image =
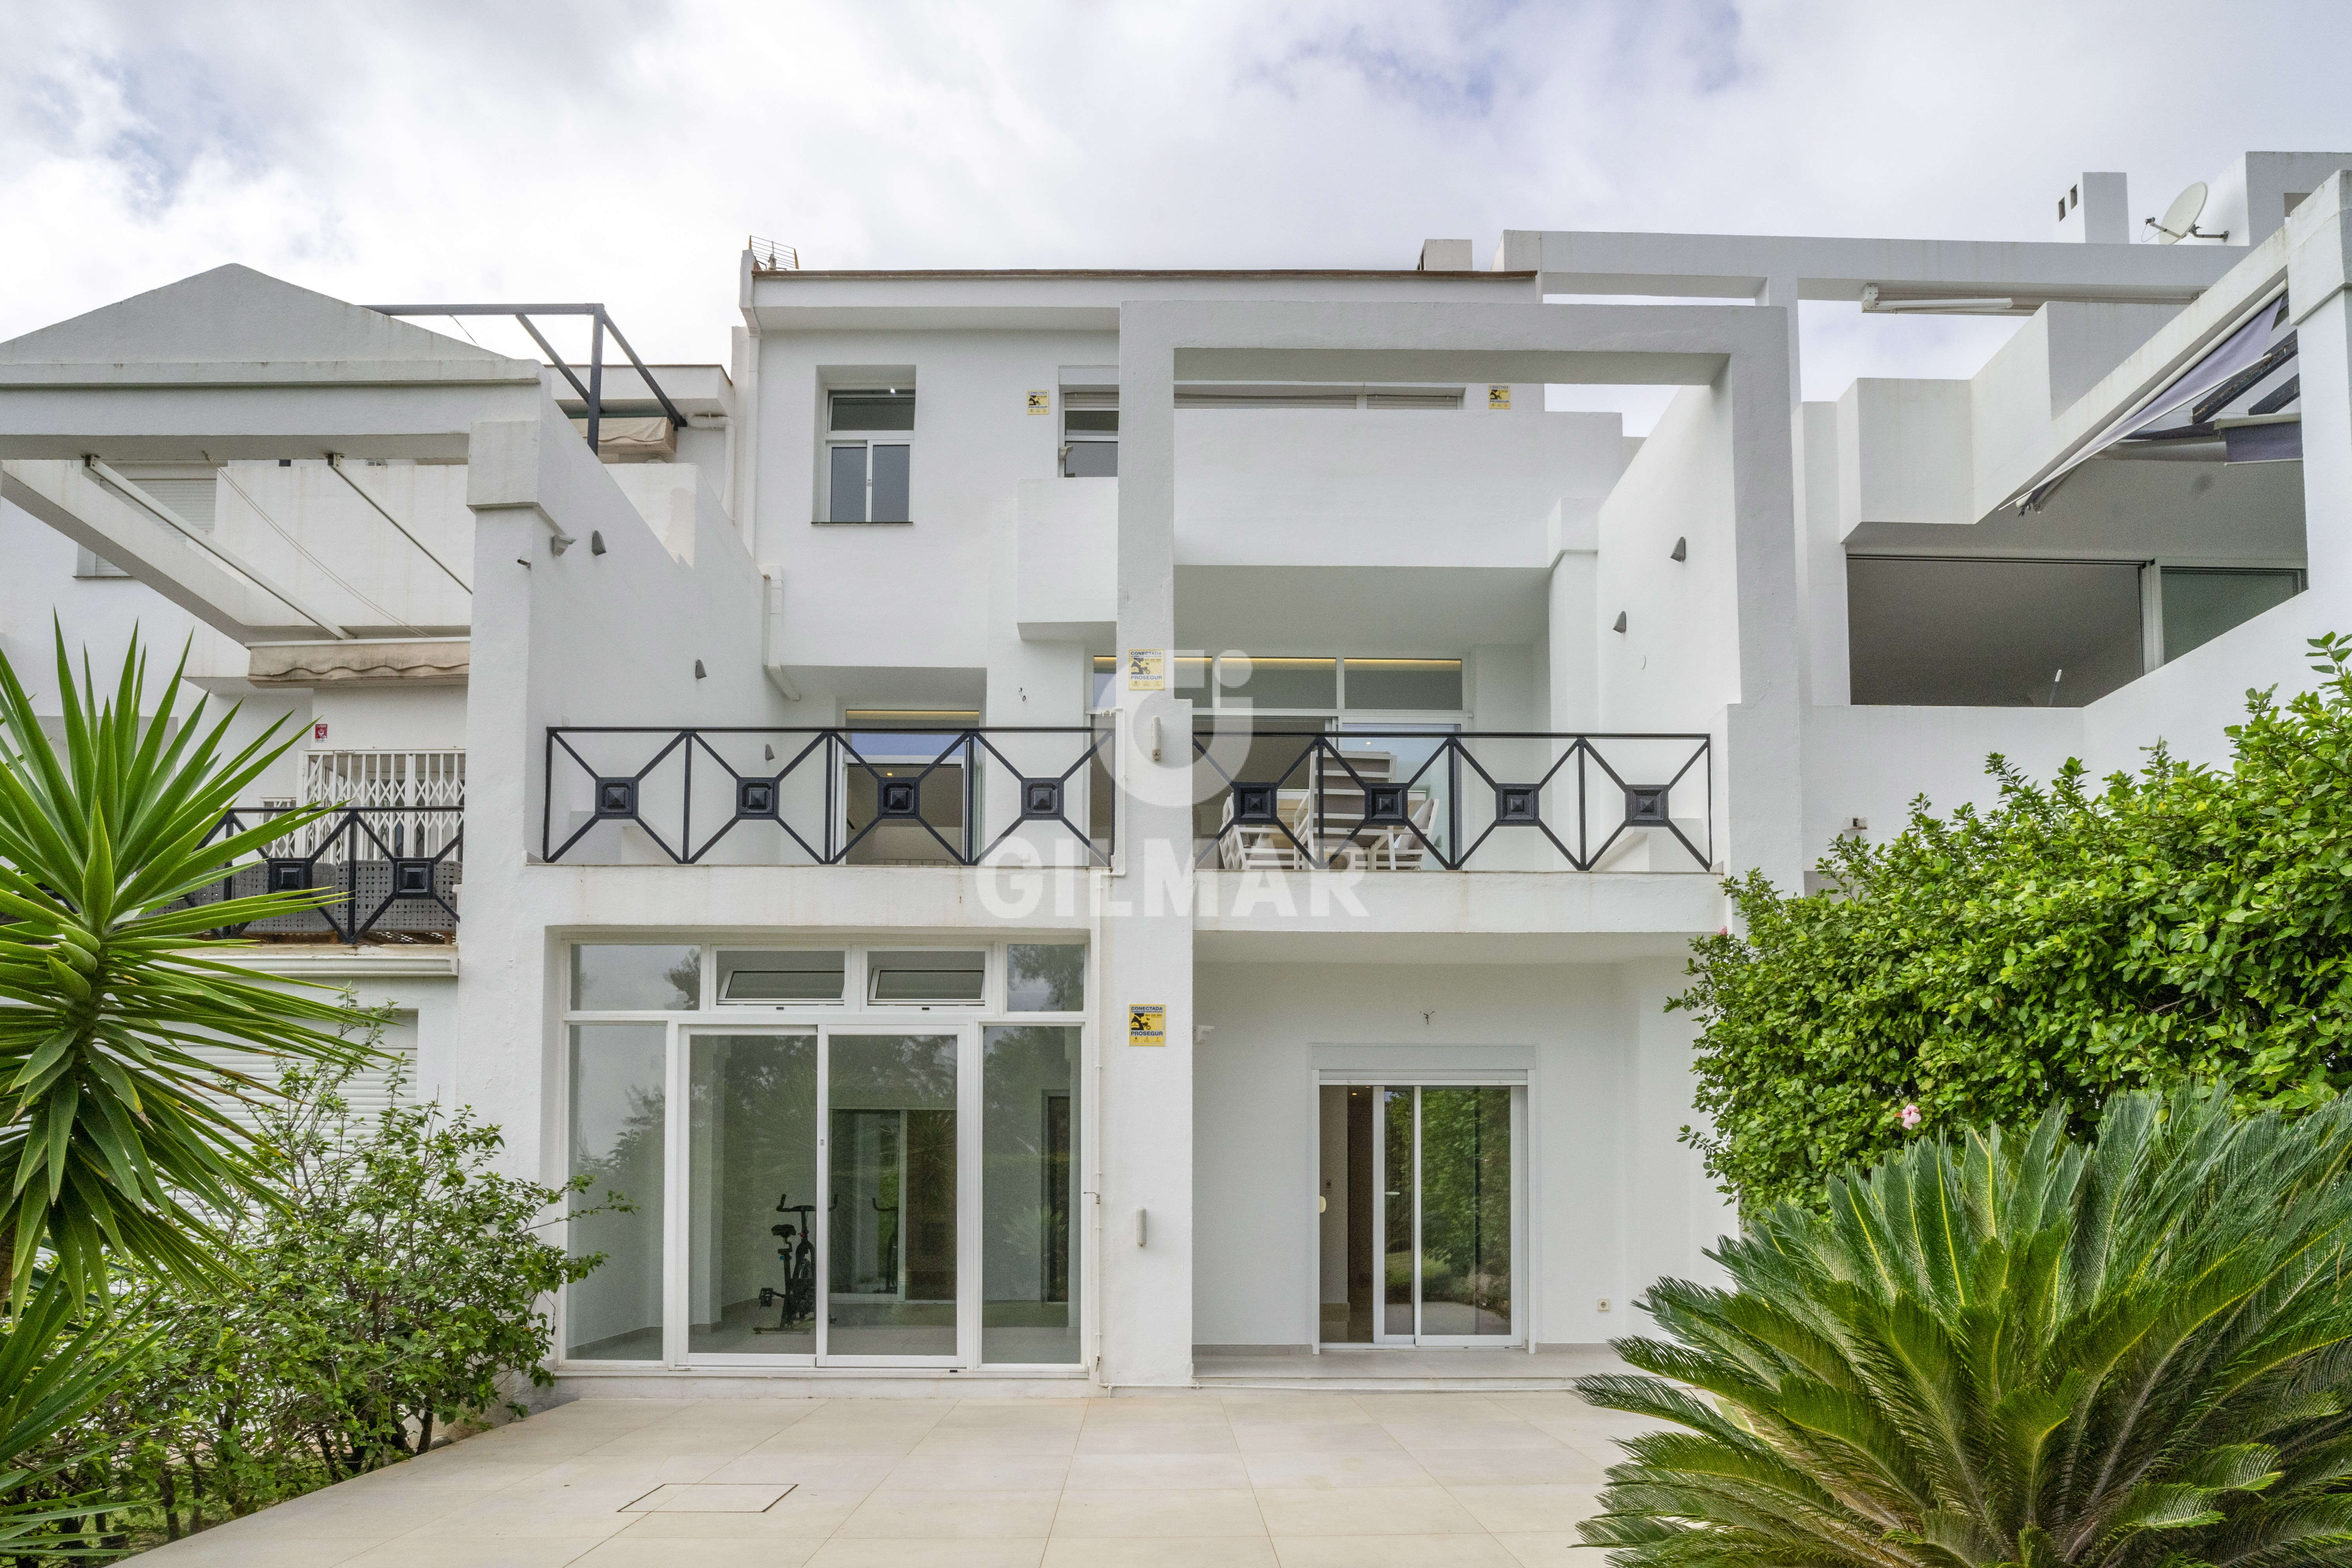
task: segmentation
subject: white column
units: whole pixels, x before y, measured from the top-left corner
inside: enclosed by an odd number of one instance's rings
[[[2297,331],[2302,416],[2307,567],[2310,592],[2339,605],[2352,597],[2352,174],[2337,173],[2304,201],[2287,219],[2289,237],[2288,295]]]
[[[1108,879],[1111,901],[1103,922],[1100,1131],[1102,1183],[1098,1377],[1112,1384],[1187,1384],[1192,1378],[1193,1079],[1190,762],[1191,705],[1171,692],[1130,690],[1123,667],[1129,649],[1171,650],[1175,640],[1173,345],[1164,317],[1147,305],[1122,310],[1118,578],[1120,733],[1119,872]],[[1129,1046],[1129,1010],[1138,1005],[1165,1007],[1164,1046]]]

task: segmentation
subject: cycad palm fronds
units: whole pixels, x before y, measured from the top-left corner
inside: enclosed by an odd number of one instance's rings
[[[2056,1110],[2023,1136],[1995,1128],[1955,1142],[1922,1139],[1874,1171],[1832,1184],[1826,1214],[1786,1203],[1766,1210],[1717,1256],[1734,1281],[1727,1290],[1663,1280],[1642,1303],[1670,1339],[1619,1341],[1619,1354],[1649,1375],[1580,1379],[1588,1401],[1684,1427],[1628,1440],[1599,1514],[1580,1528],[1621,1568],[1954,1568],[1980,1564],[2272,1568],[2352,1563],[2352,1297],[2346,1250],[2352,1230],[2352,1101],[2338,1100],[2292,1122],[2273,1111],[2234,1121],[2226,1089],[2169,1095],[2119,1095],[2104,1108],[2095,1145],[2070,1143]]]
[[[59,632],[57,655],[64,747],[58,755],[14,670],[0,658],[0,1285],[21,1300],[44,1244],[66,1286],[78,1294],[96,1285],[110,1251],[190,1279],[216,1272],[201,1207],[224,1211],[241,1197],[266,1196],[247,1136],[225,1111],[216,1092],[226,1075],[194,1051],[221,1041],[314,1060],[348,1061],[358,1050],[333,1033],[345,1013],[332,1002],[257,983],[248,969],[199,953],[205,931],[325,903],[328,895],[291,892],[189,907],[184,899],[228,875],[233,861],[329,810],[309,807],[238,834],[213,837],[238,794],[291,744],[268,733],[233,751],[229,714],[205,729],[202,704],[180,722],[177,668],[150,717],[138,712],[147,668],[134,637],[113,697],[101,705],[86,665],[78,688]],[[241,1092],[268,1092],[268,1086],[239,1079]]]

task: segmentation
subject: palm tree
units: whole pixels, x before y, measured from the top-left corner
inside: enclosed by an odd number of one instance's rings
[[[1592,1376],[1578,1383],[1589,1402],[1679,1426],[1633,1439],[1583,1536],[1621,1568],[1801,1564],[1812,1568],[1954,1568],[1979,1564],[2278,1568],[2352,1561],[2352,1107],[2340,1100],[2293,1122],[2273,1112],[2235,1120],[2226,1089],[2111,1099],[2092,1147],[2070,1143],[2056,1110],[2023,1137],[1995,1128],[1954,1141],[1922,1139],[1874,1171],[1831,1184],[1824,1211],[1783,1203],[1759,1214],[1719,1252],[1730,1289],[1664,1280],[1642,1303],[1670,1340],[1621,1341],[1618,1353],[1652,1376]]]
[[[32,1289],[37,1257],[77,1298],[103,1283],[112,1258],[194,1280],[220,1279],[210,1212],[270,1196],[247,1135],[226,1110],[221,1093],[273,1093],[271,1086],[217,1068],[197,1053],[222,1041],[315,1062],[346,1063],[363,1051],[334,1032],[348,1014],[333,1001],[257,982],[239,965],[206,953],[208,931],[329,902],[325,893],[285,893],[192,905],[189,897],[230,875],[232,863],[333,808],[312,805],[242,832],[217,832],[236,797],[294,742],[269,732],[235,751],[227,739],[235,710],[205,728],[201,700],[184,722],[176,710],[185,655],[147,718],[138,712],[148,668],[134,635],[113,696],[101,706],[86,658],[78,689],[60,629],[56,637],[64,755],[52,743],[13,668],[0,657],[0,1280],[20,1305]]]

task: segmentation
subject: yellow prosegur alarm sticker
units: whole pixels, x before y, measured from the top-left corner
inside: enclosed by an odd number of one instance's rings
[[[1491,410],[1508,410],[1510,406],[1510,387],[1507,384],[1490,384],[1487,389],[1487,407]]]
[[[1136,691],[1166,689],[1166,654],[1164,650],[1131,649],[1128,655],[1127,679],[1129,689]]]
[[[1030,415],[1045,415],[1050,412],[1050,394],[1046,391],[1033,390],[1027,393],[1026,413]]]
[[[1167,1007],[1163,1005],[1133,1005],[1129,1007],[1129,1044],[1132,1047],[1162,1047],[1166,1044],[1165,1026]]]

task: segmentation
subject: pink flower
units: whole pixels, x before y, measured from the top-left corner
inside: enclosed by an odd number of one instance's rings
[[[1923,1114],[1915,1103],[1906,1103],[1902,1109],[1899,1114],[1899,1119],[1906,1130],[1915,1129],[1923,1119]]]

